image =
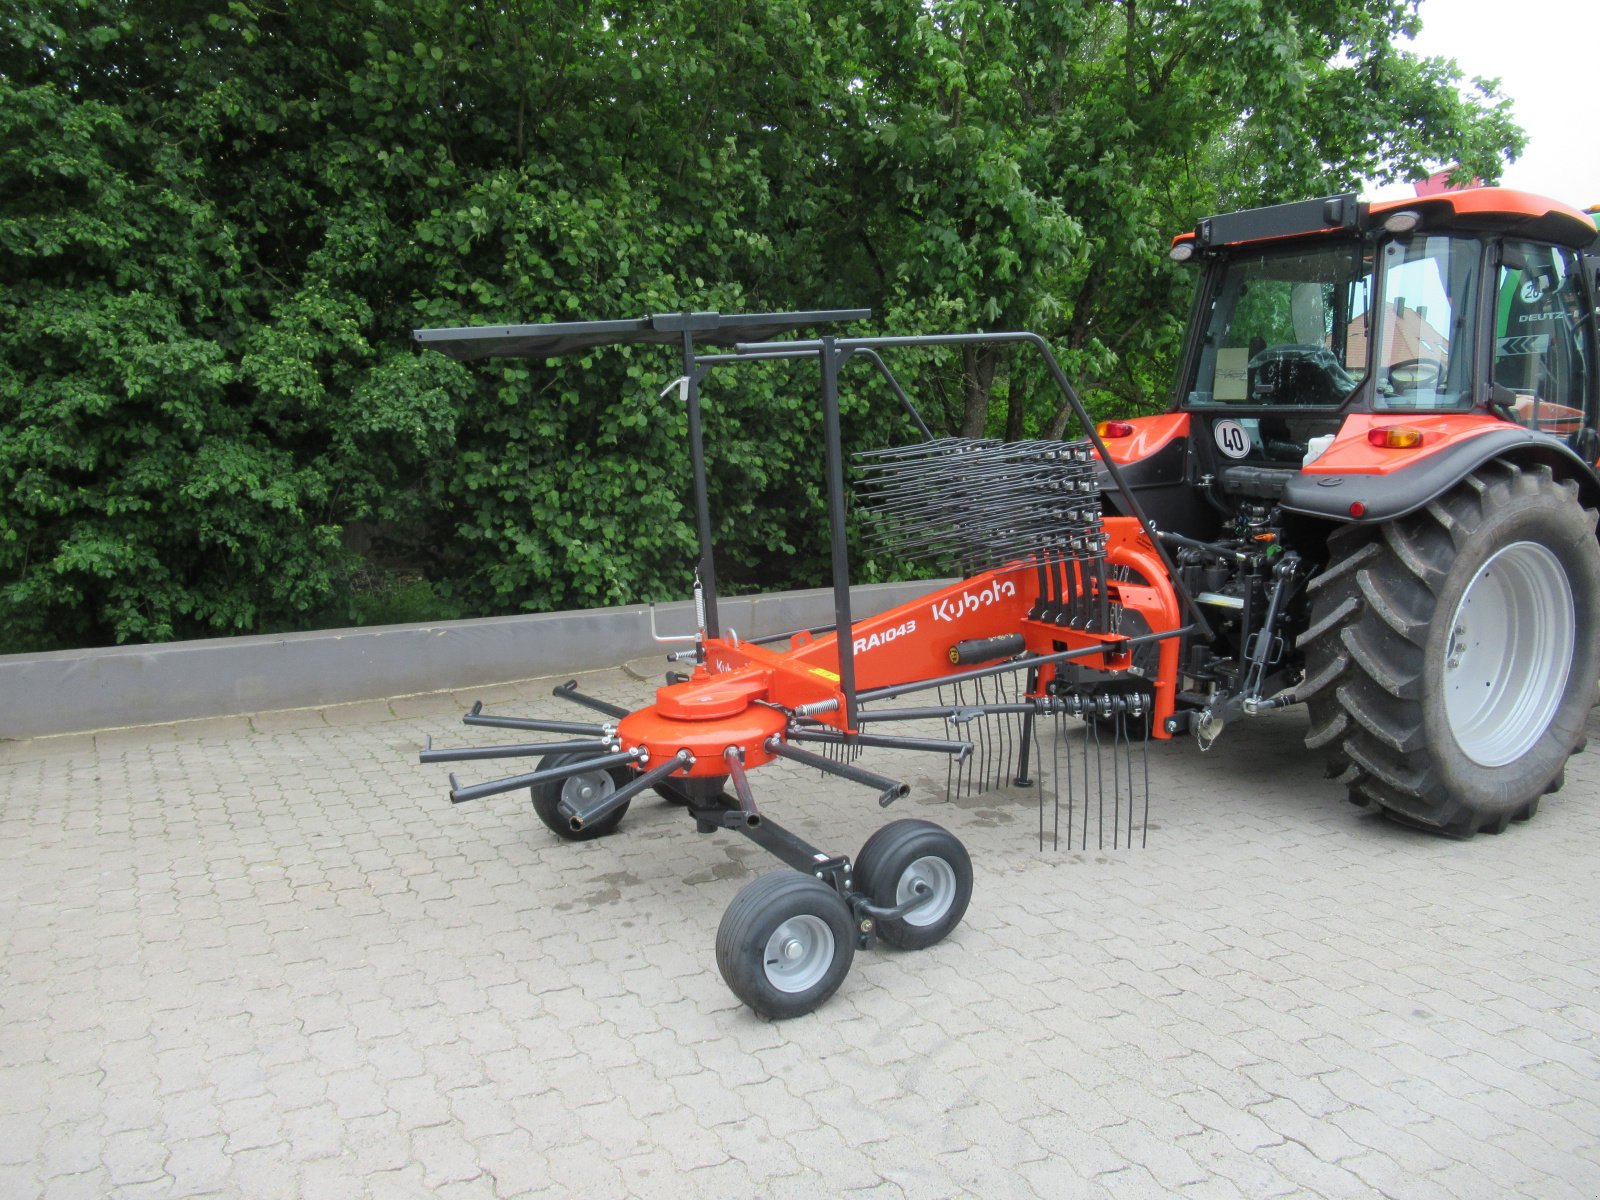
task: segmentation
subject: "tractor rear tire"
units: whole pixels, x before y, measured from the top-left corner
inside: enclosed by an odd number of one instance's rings
[[[1542,796],[1561,787],[1566,760],[1580,747],[1600,677],[1600,546],[1596,540],[1596,513],[1580,504],[1575,483],[1555,480],[1548,468],[1490,462],[1421,510],[1379,527],[1344,526],[1330,537],[1330,563],[1311,583],[1304,692],[1311,715],[1305,744],[1328,755],[1329,774],[1347,784],[1352,802],[1374,806],[1403,823],[1455,838],[1505,830],[1509,822],[1531,818]]]

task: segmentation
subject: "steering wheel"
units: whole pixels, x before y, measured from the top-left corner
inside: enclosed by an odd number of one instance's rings
[[[1395,362],[1388,367],[1387,376],[1391,390],[1396,392],[1437,390],[1445,374],[1445,365],[1442,361],[1413,358]]]
[[[1251,357],[1247,364],[1255,374],[1253,389],[1259,394],[1292,393],[1275,399],[1275,403],[1325,404],[1341,401],[1357,385],[1336,355],[1326,347],[1313,344],[1283,344],[1265,348]]]

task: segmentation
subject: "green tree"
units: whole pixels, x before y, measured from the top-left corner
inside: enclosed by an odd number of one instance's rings
[[[414,326],[623,317],[675,309],[769,310],[868,305],[890,331],[1027,327],[1046,334],[1099,407],[1147,407],[1168,387],[1188,281],[1165,261],[1166,238],[1207,212],[1423,171],[1449,160],[1489,179],[1521,141],[1492,85],[1463,97],[1454,67],[1394,49],[1417,15],[1405,0],[1218,0],[1214,3],[861,0],[458,5],[439,0],[282,7],[139,0],[42,0],[0,20],[0,649],[41,648],[345,623],[379,611],[362,590],[402,566],[441,610],[484,614],[681,594],[693,563],[682,409],[659,391],[677,364],[656,349],[467,368],[409,347]],[[826,568],[815,363],[718,370],[705,393],[719,565],[735,587],[820,583]],[[979,352],[908,356],[903,370],[939,431],[1062,433],[1066,415],[1028,359]],[[857,446],[905,438],[906,423],[866,376],[847,396],[846,437]]]

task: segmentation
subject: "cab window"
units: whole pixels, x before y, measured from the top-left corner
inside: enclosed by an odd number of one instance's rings
[[[1567,250],[1531,242],[1509,241],[1502,246],[1496,297],[1496,331],[1493,372],[1495,398],[1520,423],[1564,436],[1578,430],[1593,368],[1582,322],[1585,312],[1575,254]]]
[[[1382,289],[1378,314],[1379,333],[1372,366],[1377,379],[1373,407],[1380,410],[1427,410],[1461,408],[1473,402],[1472,341],[1481,244],[1474,239],[1426,236],[1393,240],[1383,247]]]
[[[1338,406],[1357,388],[1364,374],[1372,273],[1371,261],[1360,244],[1341,242],[1305,247],[1238,253],[1229,257],[1214,281],[1201,313],[1202,331],[1195,375],[1186,393],[1188,407]]]

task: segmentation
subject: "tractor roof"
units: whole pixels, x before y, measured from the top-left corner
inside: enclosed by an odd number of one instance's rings
[[[1350,194],[1246,210],[1202,219],[1193,230],[1172,239],[1175,252],[1181,245],[1196,250],[1337,231],[1364,232],[1382,226],[1389,217],[1406,212],[1418,214],[1419,228],[1501,232],[1551,241],[1582,249],[1596,242],[1595,221],[1580,209],[1534,194],[1505,188],[1487,187],[1444,192],[1424,197],[1365,202]]]

